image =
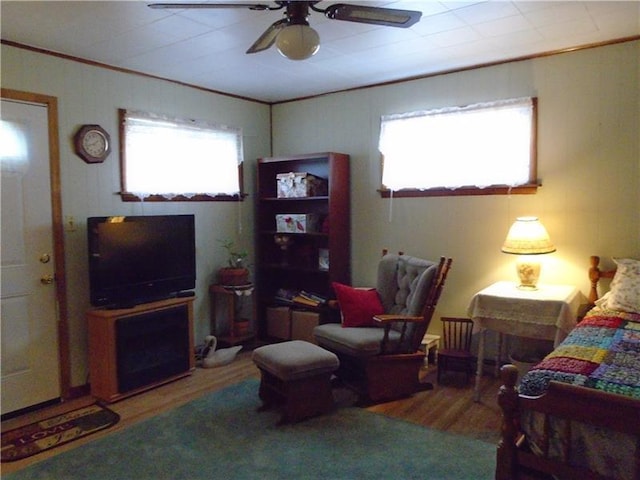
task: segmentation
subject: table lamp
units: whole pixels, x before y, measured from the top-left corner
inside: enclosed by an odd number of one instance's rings
[[[540,274],[540,263],[536,256],[542,254],[553,253],[556,249],[552,243],[549,235],[545,228],[537,217],[529,216],[525,217],[518,217],[510,229],[501,250],[503,252],[518,255],[516,266],[520,282],[519,289],[528,290],[536,290],[538,281]]]

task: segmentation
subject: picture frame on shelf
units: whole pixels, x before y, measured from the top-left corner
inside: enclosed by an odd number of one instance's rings
[[[319,248],[318,251],[318,268],[321,270],[329,270],[330,266],[329,257],[329,249],[327,248]]]

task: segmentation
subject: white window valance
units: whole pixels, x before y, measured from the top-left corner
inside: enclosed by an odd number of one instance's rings
[[[382,116],[379,143],[379,149],[384,158],[382,180],[383,188],[392,190],[472,187],[483,188],[495,185],[517,186],[526,184],[532,181],[534,120],[534,98],[518,98],[470,105]]]
[[[125,158],[123,163],[124,175],[124,190],[141,198],[153,195],[161,195],[169,199],[178,195],[189,197],[197,195],[240,195],[239,166],[243,161],[242,129],[200,120],[182,119],[146,112],[126,110],[123,117],[124,143]]]

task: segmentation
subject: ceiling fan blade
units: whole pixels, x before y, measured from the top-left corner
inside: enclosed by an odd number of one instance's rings
[[[272,24],[254,43],[246,52],[248,54],[260,52],[265,50],[271,47],[275,42],[278,35],[283,28],[288,25],[289,21],[288,19],[284,18]]]
[[[154,3],[148,4],[148,7],[155,9],[207,9],[240,8],[247,8],[251,10],[256,10],[260,11],[265,10],[272,10],[281,8],[283,7],[273,7],[267,4],[237,2],[239,3]]]
[[[327,17],[331,19],[371,24],[396,27],[407,28],[418,22],[421,18],[422,12],[418,11],[393,9],[386,8],[347,4],[335,4],[328,7],[324,12]]]

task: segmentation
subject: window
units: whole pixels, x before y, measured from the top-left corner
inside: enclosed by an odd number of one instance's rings
[[[379,149],[383,157],[381,193],[385,196],[412,196],[513,193],[534,193],[537,187],[536,150],[536,98],[526,98],[500,101],[466,106],[382,116]]]
[[[242,200],[242,134],[241,129],[192,120],[179,119],[137,111],[120,110],[121,138],[122,198],[127,201],[210,200]]]
[[[0,159],[1,171],[4,173],[24,173],[28,167],[28,153],[27,130],[25,126],[14,121],[4,120],[0,120]]]

